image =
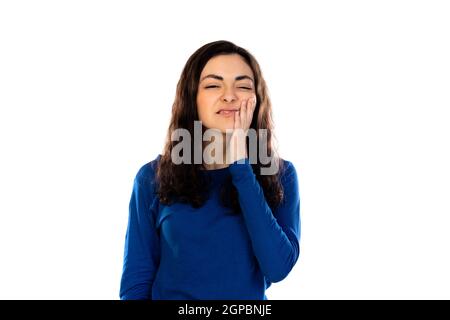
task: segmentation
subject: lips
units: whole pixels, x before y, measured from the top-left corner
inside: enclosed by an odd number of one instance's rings
[[[215,113],[220,114],[230,114],[234,112],[239,111],[239,109],[237,108],[225,108],[221,109],[217,112]]]
[[[217,112],[217,113],[219,116],[227,118],[234,118],[235,113],[239,111],[235,109],[222,109]]]
[[[223,115],[230,115],[235,113],[236,112],[238,111],[236,110],[222,110],[218,112],[218,114]]]

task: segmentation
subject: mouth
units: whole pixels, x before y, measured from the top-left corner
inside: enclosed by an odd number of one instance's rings
[[[234,109],[228,110],[222,109],[215,113],[217,114],[224,117],[232,117],[232,116],[234,117],[235,112],[236,112],[240,111],[238,109]]]

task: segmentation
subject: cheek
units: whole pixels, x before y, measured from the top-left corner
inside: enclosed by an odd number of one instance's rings
[[[197,110],[200,120],[204,121],[207,118],[211,117],[211,113],[213,109],[213,104],[210,98],[204,95],[198,95],[197,98]]]

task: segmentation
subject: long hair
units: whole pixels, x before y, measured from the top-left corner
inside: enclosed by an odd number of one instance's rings
[[[172,134],[176,129],[186,129],[194,138],[194,121],[199,121],[196,100],[201,72],[208,61],[212,58],[219,55],[239,54],[253,71],[257,99],[252,121],[250,127],[256,131],[257,146],[260,146],[260,141],[259,129],[266,129],[266,142],[267,148],[266,155],[272,158],[272,163],[276,162],[279,169],[274,175],[260,175],[261,169],[266,166],[260,163],[259,156],[256,163],[251,165],[256,178],[263,190],[265,198],[269,206],[273,209],[280,204],[283,199],[283,191],[280,176],[283,166],[283,161],[278,157],[274,143],[272,109],[267,87],[259,65],[255,58],[246,50],[228,41],[221,40],[204,45],[191,55],[184,67],[177,85],[175,99],[172,106],[172,114],[165,144],[156,172],[158,188],[157,192],[161,203],[169,205],[176,201],[189,203],[195,208],[201,207],[207,199],[209,182],[199,170],[205,169],[203,165],[194,163],[194,152],[191,152],[191,164],[174,164],[171,160],[172,150],[178,143],[171,140]],[[221,187],[221,201],[224,206],[232,208],[234,213],[240,213],[240,208],[237,191],[231,180],[231,175]],[[196,146],[191,138],[191,151]],[[247,152],[250,156],[249,146],[247,142]],[[202,125],[202,137],[204,128]]]

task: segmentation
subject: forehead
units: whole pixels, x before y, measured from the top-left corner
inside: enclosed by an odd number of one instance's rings
[[[234,77],[233,78],[237,75],[245,74],[251,76],[253,79],[253,73],[251,69],[241,56],[237,54],[231,54],[229,55],[222,55],[216,56],[210,59],[205,66],[202,71],[201,76],[212,73],[223,76],[225,78],[230,77]]]

